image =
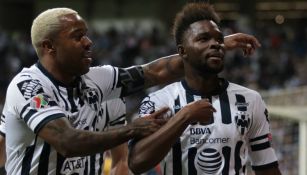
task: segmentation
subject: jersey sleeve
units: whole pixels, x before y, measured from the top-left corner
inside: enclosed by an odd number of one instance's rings
[[[108,127],[108,129],[112,129],[117,128],[126,124],[126,105],[124,99],[120,98],[118,98],[116,99],[110,100],[105,102],[104,101],[105,105],[106,112],[109,118],[109,121],[107,125]]]
[[[169,103],[171,102],[168,101],[167,94],[162,91],[158,91],[150,94],[142,100],[139,110],[139,114],[141,118],[142,117],[155,112],[156,111],[164,107],[170,107],[174,105]],[[173,111],[169,111],[163,116],[166,118],[167,118],[171,117],[174,112]]]
[[[144,83],[145,83],[143,70],[141,66],[135,66],[128,68],[122,68],[114,67],[109,65],[105,65],[105,66],[94,67],[90,69],[89,73],[85,75],[88,76],[98,85],[100,89],[102,89],[104,96],[104,100],[112,99],[120,97],[124,97],[137,92],[143,89],[144,89]]]
[[[248,133],[249,156],[250,156],[252,167],[255,170],[259,170],[269,168],[274,166],[278,166],[277,159],[277,158],[273,149],[271,146],[271,142],[272,138],[271,136],[268,116],[268,112],[266,108],[265,104],[259,94],[257,94],[255,100],[253,112],[252,123],[251,127]]]
[[[7,93],[5,105],[3,111],[6,121],[9,119],[18,120],[23,120],[26,124],[34,133],[38,133],[41,128],[47,123],[52,120],[65,116],[65,112],[59,107],[55,99],[48,87],[44,86],[40,80],[32,78],[31,76],[21,76],[10,83],[8,88]]]
[[[5,129],[5,115],[3,114],[1,114],[0,121],[0,136],[1,134],[4,138],[5,136],[5,132],[6,134]]]

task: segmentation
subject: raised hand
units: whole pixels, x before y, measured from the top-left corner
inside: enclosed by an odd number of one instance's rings
[[[167,122],[167,119],[164,118],[165,113],[166,114],[169,109],[170,108],[163,108],[153,113],[141,118],[139,118],[135,120],[130,124],[133,129],[135,137],[135,138],[139,139],[147,136],[155,132],[156,131]]]
[[[207,123],[212,120],[213,114],[213,112],[216,112],[215,108],[212,105],[208,100],[209,99],[204,99],[196,101],[195,101],[186,105],[181,111],[178,111],[184,113],[183,115],[188,118],[189,123],[199,122],[202,123]]]
[[[241,48],[243,51],[244,56],[248,56],[254,53],[255,49],[259,48],[261,45],[257,38],[252,35],[250,35],[242,33],[237,33],[235,34],[229,35],[224,37],[224,41],[225,49],[229,50],[239,48]]]

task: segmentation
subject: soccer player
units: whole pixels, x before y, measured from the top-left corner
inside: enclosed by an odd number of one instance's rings
[[[92,42],[87,35],[87,24],[76,11],[68,8],[54,8],[43,12],[34,19],[31,29],[32,44],[39,58],[38,62],[29,68],[25,68],[13,78],[7,90],[5,105],[3,110],[6,126],[6,170],[8,174],[98,174],[102,168],[96,164],[101,160],[98,154],[128,141],[133,138],[141,138],[154,132],[166,121],[159,118],[167,109],[161,110],[144,118],[137,120],[125,126],[112,130],[102,132],[101,120],[105,120],[102,102],[107,100],[126,96],[148,87],[158,84],[168,83],[183,76],[182,59],[177,55],[169,56],[144,65],[122,68],[107,66],[90,67],[92,60],[91,50]],[[259,44],[254,37],[242,34],[226,38],[228,49],[239,47],[248,52],[252,52]],[[115,105],[110,105],[109,109],[118,107]]]
[[[103,111],[102,118],[96,123],[102,127],[101,131],[111,130],[112,129],[116,129],[126,124],[126,107],[125,103],[123,99],[118,98],[118,99],[109,100],[102,103],[102,113]],[[112,163],[111,168],[112,175],[128,175],[129,171],[127,163],[127,143],[122,144],[115,147],[110,150]],[[5,121],[2,114],[0,125],[0,146],[1,150],[0,155],[0,167],[3,167],[5,162]],[[98,175],[103,170],[100,170],[101,166],[103,163],[103,153],[100,153],[93,156],[88,156],[87,159],[90,159],[94,157],[98,161],[95,161],[95,166],[99,171]],[[67,162],[66,169],[71,169],[69,162]]]
[[[162,89],[152,93],[144,99],[140,108],[140,114],[147,115],[166,106],[171,109],[166,117],[170,117],[169,121],[153,134],[142,139],[131,141],[128,160],[129,166],[134,173],[141,173],[153,167],[159,162],[164,175],[195,175],[203,174],[226,175],[245,175],[247,161],[250,160],[256,175],[280,175],[277,159],[270,142],[271,137],[269,127],[268,112],[260,95],[255,91],[230,82],[217,75],[223,70],[225,49],[224,48],[224,38],[218,26],[219,19],[213,8],[208,3],[192,3],[186,5],[177,15],[174,22],[173,32],[179,53],[183,60],[185,76],[183,80],[167,86]],[[207,99],[213,113],[208,112],[209,106],[201,115],[201,110],[192,110],[191,106],[198,102],[203,103]]]

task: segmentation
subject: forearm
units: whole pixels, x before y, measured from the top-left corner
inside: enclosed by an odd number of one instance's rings
[[[145,83],[145,87],[149,87],[160,84],[167,84],[175,81],[183,77],[184,73],[183,68],[183,63],[181,57],[177,54],[173,55],[172,55],[158,59],[142,66],[144,71]]]
[[[73,157],[78,156],[84,156],[94,154],[98,152],[104,152],[104,151],[115,147],[123,143],[124,143],[133,138],[133,135],[132,130],[130,130],[127,126],[116,129],[116,130],[100,132],[92,132],[88,131],[76,130],[67,138],[71,138],[71,140],[67,145],[71,148],[66,148],[70,150],[69,151],[68,155]]]
[[[6,157],[6,153],[5,149],[6,151],[5,142],[5,138],[0,135],[0,167],[3,167],[5,165]]]
[[[61,118],[47,123],[41,130],[38,134],[43,139],[51,145],[60,153],[65,157],[85,156],[94,154],[99,152],[103,152],[108,149],[112,148],[125,142],[134,137],[134,132],[133,128],[129,125],[114,130],[102,132],[94,132],[75,129],[71,127],[69,123],[65,118]]]
[[[129,170],[127,162],[127,160],[125,161],[120,161],[116,163],[117,164],[113,166],[112,164],[112,166],[111,173],[109,174],[114,175],[129,175]]]
[[[148,170],[153,167],[162,160],[171,148],[177,139],[182,133],[188,125],[187,119],[179,114],[172,118],[161,128],[156,132],[149,136],[142,139],[133,145],[129,153],[129,162],[128,160],[129,167],[134,173],[139,174],[144,172]]]
[[[111,175],[129,175],[129,170],[127,161],[128,157],[128,150],[127,143],[124,143],[112,149],[111,150],[112,164]]]

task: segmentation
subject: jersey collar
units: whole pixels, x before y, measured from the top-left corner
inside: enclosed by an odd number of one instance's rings
[[[186,81],[187,80],[182,80],[181,83],[183,87],[189,94],[201,96],[213,96],[218,95],[224,92],[224,90],[225,92],[228,86],[229,86],[229,82],[223,78],[219,78],[219,79],[221,83],[221,85],[214,91],[210,94],[201,94],[200,92],[193,89],[189,87]]]
[[[68,86],[54,78],[43,66],[39,61],[35,64],[38,69],[47,77],[51,80],[53,84],[57,86],[68,87],[74,87],[78,86],[81,80],[81,77],[77,77],[75,81],[73,82],[71,86]]]

